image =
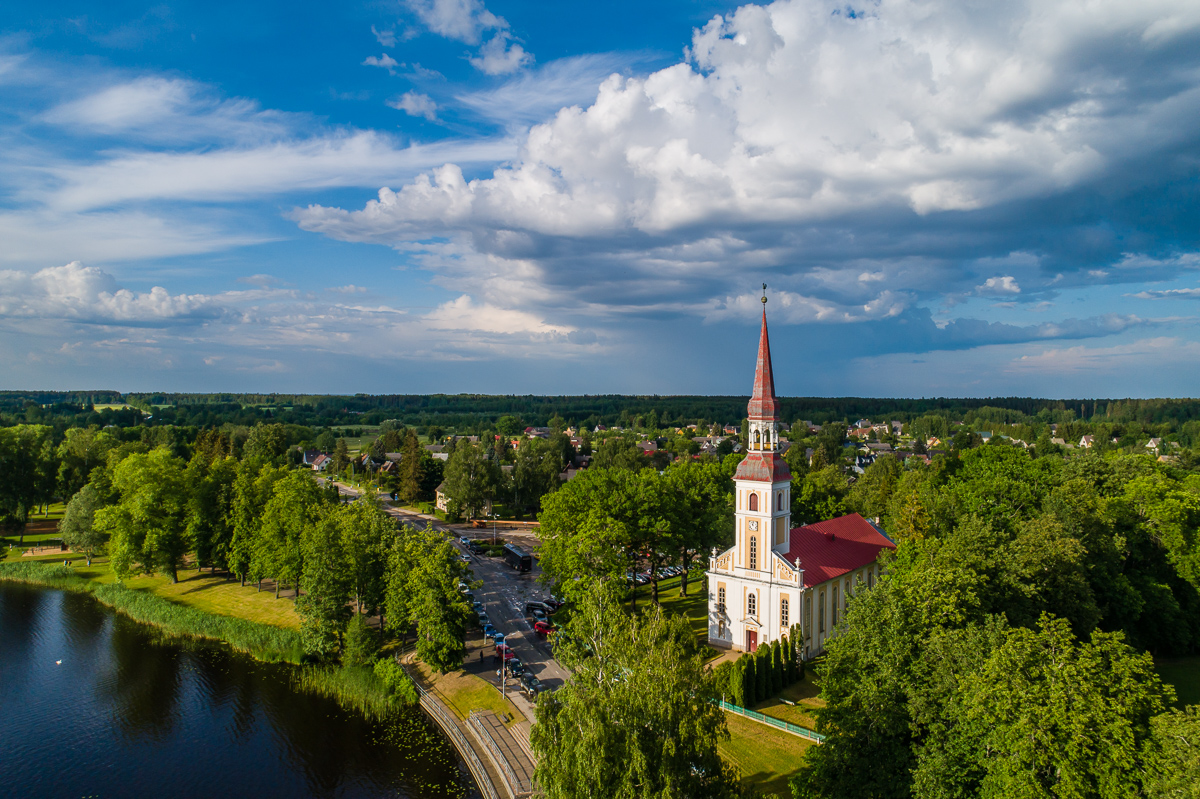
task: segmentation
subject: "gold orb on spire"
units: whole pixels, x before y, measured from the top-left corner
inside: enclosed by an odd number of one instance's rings
[[[763,283],[762,286],[763,291],[763,295],[761,301],[765,305],[767,302],[766,292],[767,288],[767,284]]]

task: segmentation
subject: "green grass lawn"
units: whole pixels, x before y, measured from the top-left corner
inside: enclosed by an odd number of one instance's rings
[[[826,703],[818,697],[819,690],[812,680],[812,670],[806,670],[805,676],[802,680],[783,690],[780,695],[757,704],[753,709],[766,715],[801,726],[815,730],[817,723],[812,711]],[[796,704],[787,704],[784,699]]]
[[[731,739],[718,744],[718,750],[722,757],[741,771],[743,781],[765,795],[774,793],[781,799],[792,796],[787,782],[799,769],[805,752],[812,743],[807,740],[731,713],[726,712],[725,716]]]
[[[243,587],[237,579],[227,580],[224,575],[214,575],[207,572],[201,573],[189,569],[178,572],[179,582],[171,585],[168,577],[159,575],[134,577],[124,582],[127,587],[156,594],[169,600],[215,614],[238,618],[292,630],[299,630],[299,618],[295,611],[292,598],[275,599],[273,591],[257,591],[253,583]],[[65,556],[52,554],[23,559],[15,550],[9,560],[29,560],[59,562],[65,559],[71,561],[78,575],[102,583],[116,582],[116,576],[105,559],[96,559],[89,568],[84,558],[78,555]]]
[[[433,686],[434,690],[443,701],[460,719],[465,720],[474,710],[491,711],[501,718],[506,718],[506,727],[525,720],[524,716],[510,700],[501,696],[497,688],[479,677],[461,670],[440,674],[433,673],[425,663],[417,662],[417,667],[424,682]]]
[[[688,592],[686,597],[680,597],[680,577],[659,581],[659,600],[665,612],[686,617],[694,632],[701,641],[707,641],[708,630],[707,597],[703,582],[703,570],[693,570],[689,579]],[[635,588],[637,607],[642,608],[652,605],[652,593],[650,583]]]
[[[1156,668],[1161,678],[1175,687],[1179,706],[1195,704],[1200,704],[1200,655],[1180,658],[1160,659],[1155,662]]]

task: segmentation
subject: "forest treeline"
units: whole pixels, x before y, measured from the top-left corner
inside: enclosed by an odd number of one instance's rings
[[[115,392],[34,392],[0,391],[0,426],[28,423],[48,424],[58,428],[134,424],[215,427],[273,421],[312,427],[376,425],[388,419],[423,429],[434,426],[466,434],[492,428],[501,417],[510,416],[529,426],[548,426],[555,417],[577,426],[655,427],[650,417],[663,427],[700,423],[738,424],[745,414],[746,396],[642,396],[608,395],[563,396],[458,394],[402,395],[183,394],[126,394]],[[1170,433],[1200,419],[1200,399],[1113,399],[1063,400],[1020,397],[988,398],[860,398],[782,397],[780,401],[782,420],[790,424],[803,419],[818,424],[833,421],[852,422],[860,418],[906,421],[933,414],[954,421],[1013,424],[1023,422],[1047,424],[1069,422],[1158,425]]]

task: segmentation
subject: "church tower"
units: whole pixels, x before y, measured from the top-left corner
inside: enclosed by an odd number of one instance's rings
[[[762,323],[753,391],[748,407],[748,431],[747,454],[735,473],[736,509],[736,559],[739,566],[752,571],[772,572],[770,552],[786,553],[789,549],[791,476],[789,468],[779,453],[779,410],[775,393],[767,324],[765,311],[767,299],[764,292]]]

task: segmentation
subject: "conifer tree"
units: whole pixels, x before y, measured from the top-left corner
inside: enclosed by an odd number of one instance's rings
[[[737,661],[743,665],[742,674],[742,707],[748,708],[757,703],[757,665],[755,657],[750,653],[746,653]]]

